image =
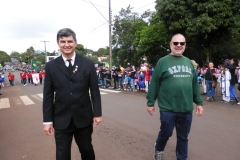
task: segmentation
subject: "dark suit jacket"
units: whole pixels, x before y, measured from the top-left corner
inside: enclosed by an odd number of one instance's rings
[[[44,83],[43,100],[43,122],[53,122],[54,129],[66,129],[69,125],[72,118],[77,128],[82,128],[91,125],[93,121],[93,117],[97,117],[102,116],[101,107],[101,100],[100,93],[98,85],[96,72],[93,61],[80,55],[76,55],[75,61],[73,69],[77,68],[77,71],[70,76],[62,56],[59,57],[47,63],[45,68],[46,72],[46,75]]]

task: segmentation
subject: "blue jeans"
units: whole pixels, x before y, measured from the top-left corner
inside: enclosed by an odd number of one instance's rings
[[[237,98],[235,90],[235,85],[234,84],[230,84],[230,100],[235,100]]]
[[[212,87],[212,80],[206,80],[207,90],[207,97],[214,97],[215,95],[215,88]]]
[[[101,80],[102,81],[101,85],[104,86],[105,86],[105,83],[104,78],[99,77],[98,79],[98,83],[99,85]]]
[[[133,91],[135,88],[135,79],[132,79],[131,77],[131,85]]]
[[[123,79],[122,77],[118,77],[119,85],[120,83],[120,88],[123,89],[123,83],[122,85],[123,81],[122,83]]]
[[[161,111],[160,114],[160,120],[161,124],[160,129],[156,143],[155,149],[158,151],[164,151],[166,145],[169,138],[170,136],[171,138],[173,131],[175,125],[176,128],[177,139],[176,152],[177,160],[186,160],[188,156],[188,135],[190,131],[192,120],[192,114],[191,112],[187,113],[183,113],[171,112]]]

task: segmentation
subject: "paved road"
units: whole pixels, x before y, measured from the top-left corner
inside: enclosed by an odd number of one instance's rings
[[[159,130],[159,116],[158,109],[154,116],[147,115],[146,106],[145,93],[134,93],[125,91],[121,92],[115,92],[107,90],[101,90],[103,110],[103,121],[99,126],[94,127],[93,142],[96,154],[97,160],[152,160],[153,145]],[[53,160],[55,153],[54,137],[45,135],[42,129],[42,85],[35,86],[31,85],[23,86],[16,79],[16,86],[12,87],[6,87],[1,90],[3,94],[0,98],[0,160]],[[216,102],[204,102],[205,114],[201,117],[197,117],[194,113],[192,128],[189,139],[189,160],[240,160],[239,150],[240,146],[240,129],[239,125],[240,119],[240,106],[236,105],[221,103],[220,93],[217,93]],[[164,160],[175,160],[175,152],[176,138],[175,133],[167,143]],[[80,155],[74,142],[72,150],[72,159],[76,160],[80,159]],[[15,72],[17,79],[18,79],[18,72]]]

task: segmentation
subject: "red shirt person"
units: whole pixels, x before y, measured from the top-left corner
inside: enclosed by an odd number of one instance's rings
[[[14,83],[15,75],[11,73],[9,73],[8,78],[11,86],[14,86]]]

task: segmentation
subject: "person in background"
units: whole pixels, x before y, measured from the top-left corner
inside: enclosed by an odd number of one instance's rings
[[[119,67],[119,70],[117,71],[119,86],[120,86],[119,90],[123,90],[123,83],[124,73],[124,69],[121,64]]]
[[[228,68],[231,74],[230,87],[230,101],[236,101],[236,103],[238,103],[238,99],[237,98],[235,89],[236,79],[236,74],[237,76],[236,71],[236,69],[240,68],[238,67],[236,62],[235,62],[233,58],[231,58],[230,61],[230,66],[229,64]]]
[[[158,105],[160,109],[160,122],[161,124],[160,129],[154,148],[155,151],[153,157],[154,160],[162,160],[164,152],[165,147],[169,139],[172,135],[174,127],[176,128],[177,140],[176,150],[176,154],[177,160],[186,160],[188,157],[188,136],[190,132],[192,121],[193,102],[196,103],[196,114],[200,117],[203,113],[203,102],[201,98],[199,86],[196,73],[194,68],[190,60],[186,57],[182,55],[185,49],[186,45],[186,41],[185,37],[181,34],[175,34],[172,38],[170,43],[171,53],[159,59],[154,71],[153,75],[146,98],[147,100],[147,110],[150,115],[153,115],[155,109],[154,105],[157,98]]]
[[[201,69],[201,74],[202,88],[202,92],[203,90],[202,95],[206,95],[207,91],[206,82],[205,75],[206,77],[206,72],[208,68],[208,64],[206,62],[203,67]]]
[[[28,81],[29,85],[30,83],[33,84],[32,75],[33,74],[29,71],[27,74]]]
[[[39,75],[40,84],[42,84],[43,76],[43,72],[41,71],[40,70]]]
[[[197,72],[197,70],[198,64],[194,61],[196,60],[191,60],[192,63],[194,67],[196,73],[198,76]]]
[[[135,85],[135,80],[136,70],[134,65],[133,65],[130,67],[130,71],[131,75],[130,73],[131,83],[131,87],[133,92],[136,92]]]
[[[2,79],[2,74],[0,72],[0,95],[2,95],[1,91],[2,85],[4,81],[3,77]]]
[[[118,81],[118,76],[117,72],[121,69],[117,68],[115,65],[112,67],[112,75],[114,84],[114,88],[112,89],[118,89],[119,84]]]
[[[144,76],[145,88],[145,92],[148,92],[149,84],[150,83],[151,69],[149,67],[148,63],[145,63],[145,69],[144,70],[140,70],[143,72]]]
[[[20,73],[21,75],[24,86],[28,85],[26,83],[26,81],[27,75],[25,71],[24,71]]]
[[[8,79],[10,83],[11,86],[14,86],[14,81],[15,77],[13,73],[9,72]]]
[[[98,83],[99,85],[101,80],[101,84],[102,88],[105,88],[105,82],[106,78],[105,80],[106,76],[106,71],[104,67],[102,68],[100,68],[99,73]]]
[[[216,75],[217,73],[215,67],[214,69],[214,65],[213,62],[209,62],[209,66],[206,72],[205,81],[206,79],[207,91],[207,96],[206,100],[209,101],[213,101],[211,100],[215,101],[215,97],[214,99],[215,93],[215,89],[213,85],[211,85],[215,82],[212,82],[218,80],[216,79]]]
[[[45,70],[43,70],[42,73],[43,81],[45,78]]]
[[[5,87],[5,83],[4,85],[5,79],[5,72],[3,72],[1,78],[3,79],[2,86],[3,87]]]
[[[106,88],[112,88],[111,81],[112,77],[111,79],[111,72],[110,72],[108,67],[106,67],[105,70],[106,70],[105,74],[106,80]]]
[[[222,90],[222,101],[220,102],[228,103],[230,100],[230,85],[231,75],[227,67],[228,66],[222,65],[221,66],[221,70],[220,74],[218,78],[218,82],[220,83],[220,87]]]

